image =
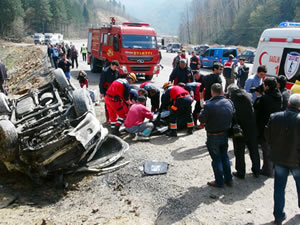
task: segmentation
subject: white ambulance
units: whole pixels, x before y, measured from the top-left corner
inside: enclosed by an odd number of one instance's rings
[[[300,72],[299,68],[300,62],[300,23],[288,22],[282,22],[278,28],[267,29],[263,32],[259,41],[254,62],[252,72],[255,74],[259,65],[266,65],[268,71],[266,75],[272,76],[285,75],[288,81],[287,88],[290,89],[293,84],[296,80],[300,80]]]

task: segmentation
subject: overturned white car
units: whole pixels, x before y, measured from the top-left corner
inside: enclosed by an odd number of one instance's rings
[[[102,126],[95,116],[94,106],[86,89],[76,89],[66,78],[62,70],[58,69],[52,72],[54,76],[53,81],[42,87],[32,90],[27,94],[17,99],[8,99],[4,94],[0,93],[0,161],[6,166],[8,170],[16,170],[26,174],[34,180],[38,182],[41,177],[78,171],[93,171],[98,172],[109,171],[110,168],[103,169],[104,168],[110,166],[120,158],[129,147],[127,143],[115,136],[109,135],[107,129]],[[111,169],[115,169],[119,166],[113,166]]]

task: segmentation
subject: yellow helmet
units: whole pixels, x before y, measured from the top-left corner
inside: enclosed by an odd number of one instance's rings
[[[165,89],[173,85],[169,82],[166,82],[164,83],[162,88]]]
[[[127,78],[131,78],[135,83],[136,81],[136,75],[133,73],[131,73],[127,75]]]

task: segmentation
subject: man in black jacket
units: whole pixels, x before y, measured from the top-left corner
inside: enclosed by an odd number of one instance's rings
[[[200,92],[203,93],[205,87],[205,92],[204,99],[205,101],[210,99],[212,97],[211,94],[211,88],[214,83],[217,83],[222,84],[222,79],[221,81],[220,75],[222,74],[223,68],[222,64],[220,63],[214,63],[213,66],[212,71],[213,69],[213,73],[208,75],[204,76],[202,80],[203,81],[202,85],[200,89]]]
[[[240,88],[244,88],[246,80],[247,80],[249,72],[249,66],[248,68],[245,64],[245,59],[244,57],[240,57],[239,60],[239,64],[240,64],[238,68],[237,77],[237,84]]]
[[[257,98],[253,106],[255,110],[256,114],[256,122],[258,129],[258,139],[262,149],[263,153],[263,166],[260,174],[270,177],[274,176],[273,175],[273,165],[270,159],[270,146],[266,141],[264,135],[264,129],[268,122],[271,114],[277,112],[281,111],[282,105],[282,95],[277,87],[277,83],[276,79],[272,77],[269,77],[264,80],[264,88],[265,92],[262,96]]]
[[[288,101],[291,94],[290,89],[289,91],[286,87],[287,79],[284,75],[279,75],[281,76],[276,77],[277,81],[277,89],[278,87],[282,95],[283,99],[282,109],[283,111],[286,110],[286,109],[288,105]]]
[[[205,123],[205,127],[207,134],[207,140],[206,145],[209,153],[212,159],[212,165],[214,173],[215,179],[216,180],[206,183],[210,186],[217,187],[219,188],[224,186],[224,183],[229,186],[232,186],[232,177],[229,158],[227,153],[228,149],[228,129],[231,127],[234,110],[232,102],[224,97],[223,94],[222,85],[217,83],[216,83],[211,86],[212,98],[205,103],[204,107],[201,111],[199,118],[199,122]]]
[[[243,132],[243,137],[233,137],[234,152],[236,159],[236,163],[235,167],[237,172],[233,172],[234,176],[241,179],[244,179],[246,166],[245,163],[245,147],[247,146],[252,164],[252,171],[254,176],[257,177],[259,176],[260,164],[260,159],[258,150],[257,135],[257,130],[256,123],[255,114],[254,110],[252,106],[252,96],[244,90],[239,88],[236,84],[232,84],[228,86],[228,92],[230,100],[232,101],[236,110],[236,114],[235,115],[236,121],[240,126]]]
[[[296,183],[298,198],[298,206],[300,209],[300,138],[299,140],[300,132],[300,94],[293,94],[288,101],[288,107],[286,111],[272,114],[265,130],[265,136],[271,148],[271,160],[273,161],[275,170],[274,189],[274,207],[273,216],[274,214],[276,224],[282,224],[282,222],[286,217],[284,210],[285,198],[285,189],[289,173],[291,172]]]
[[[174,68],[169,78],[169,82],[174,82],[174,85],[176,85],[179,83],[185,83],[183,84],[189,83],[194,81],[194,77],[193,77],[191,69],[188,66],[187,68],[187,63],[185,59],[180,59],[179,63],[179,67]]]
[[[1,60],[0,63],[0,91],[6,95],[7,95],[7,92],[5,88],[4,87],[5,80],[7,80],[7,72],[4,64],[1,63]]]

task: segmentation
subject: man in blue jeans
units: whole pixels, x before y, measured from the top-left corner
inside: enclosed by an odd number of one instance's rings
[[[274,209],[273,213],[275,218],[275,224],[281,224],[287,218],[284,211],[285,199],[285,188],[290,171],[293,176],[296,183],[298,198],[298,206],[300,209],[300,138],[299,140],[300,132],[300,94],[294,94],[289,98],[287,111],[271,114],[270,119],[265,130],[265,136],[267,141],[270,145],[271,151],[271,160],[273,161],[275,169],[274,188]]]
[[[207,140],[206,144],[210,155],[212,159],[212,166],[215,178],[215,180],[207,183],[209,186],[222,188],[224,185],[224,183],[229,186],[233,185],[232,181],[232,177],[229,158],[227,153],[228,147],[228,137],[227,130],[231,127],[234,110],[233,104],[230,100],[226,99],[223,95],[222,85],[218,83],[212,84],[211,90],[212,98],[205,102],[204,107],[200,113],[199,122],[205,123],[205,127],[207,134]]]

